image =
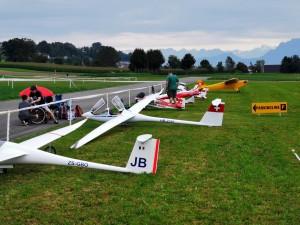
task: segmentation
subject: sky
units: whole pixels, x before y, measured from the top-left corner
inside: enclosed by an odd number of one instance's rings
[[[274,47],[293,38],[300,38],[300,0],[294,0],[184,0],[72,0],[0,0],[0,42],[15,38],[25,38],[32,39],[37,43],[43,40],[50,42],[68,42],[73,44],[77,47],[89,46],[96,41],[106,46],[112,46],[118,50],[134,50],[135,48],[152,49],[172,48],[177,50],[182,49],[194,49],[249,50],[266,45]]]

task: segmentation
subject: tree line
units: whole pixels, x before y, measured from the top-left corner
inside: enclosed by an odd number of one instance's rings
[[[7,61],[16,62],[33,62],[44,63],[48,62],[57,64],[61,64],[81,66],[89,66],[112,67],[116,67],[118,62],[123,61],[128,61],[130,57],[130,53],[128,54],[118,51],[112,47],[108,46],[104,46],[99,42],[94,42],[91,46],[87,46],[80,48],[76,48],[73,44],[66,42],[67,43],[55,42],[49,43],[45,40],[40,42],[37,45],[33,40],[25,38],[19,39],[20,38],[16,38],[0,43],[0,56]]]
[[[203,59],[198,66],[195,66],[196,61],[193,55],[189,53],[185,54],[181,60],[175,55],[169,55],[167,63],[160,49],[152,49],[145,51],[140,48],[135,49],[132,53],[125,53],[110,46],[103,46],[100,42],[96,42],[89,46],[85,46],[81,48],[77,48],[73,44],[69,43],[54,42],[50,43],[44,40],[36,44],[33,40],[25,38],[14,38],[0,43],[0,59],[3,58],[7,61],[16,62],[31,62],[63,64],[69,65],[84,66],[111,67],[117,67],[121,61],[130,63],[128,67],[131,71],[139,73],[149,71],[155,74],[159,73],[161,68],[177,69],[182,68],[186,74],[191,73],[192,69],[197,68],[203,73],[219,73],[228,72],[232,73],[237,72],[247,73],[249,72],[258,73],[263,72],[265,60],[257,60],[255,64],[251,63],[249,67],[241,62],[236,63],[231,57],[227,57],[223,66],[223,62],[218,62],[214,68],[207,59]],[[281,63],[280,71],[284,73],[296,73],[300,72],[300,61],[299,56],[295,55],[291,57],[284,56]]]

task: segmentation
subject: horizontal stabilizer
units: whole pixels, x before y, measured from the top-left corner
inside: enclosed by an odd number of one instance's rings
[[[200,122],[202,125],[211,126],[222,126],[223,116],[225,107],[225,103],[222,102],[221,99],[217,99],[213,100],[210,106],[207,111],[203,117]]]
[[[0,142],[0,162],[1,162],[11,159],[26,155],[27,155],[27,153],[17,149],[9,148],[5,148],[5,142]]]
[[[193,96],[189,98],[190,99],[185,100],[185,104],[191,103],[195,103],[195,97]]]

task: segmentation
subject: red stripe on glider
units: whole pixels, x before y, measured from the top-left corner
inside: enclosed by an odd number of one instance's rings
[[[158,159],[159,147],[160,141],[158,138],[156,141],[156,145],[154,157],[154,160],[152,173],[155,174],[156,174],[157,168],[157,163]]]

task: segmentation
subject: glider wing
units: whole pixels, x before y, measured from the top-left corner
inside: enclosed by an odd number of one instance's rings
[[[87,120],[88,119],[86,119],[72,125],[55,130],[47,133],[30,139],[19,143],[21,145],[33,148],[39,148],[49,143],[66,135],[70,133],[78,128],[84,124]]]
[[[163,88],[160,92],[146,96],[145,98],[134,105],[130,108],[129,107],[129,111],[133,112],[134,113],[138,113],[143,109],[151,102],[154,100],[156,100],[163,91]]]
[[[135,115],[130,112],[126,110],[124,110],[120,115],[108,121],[101,125],[97,128],[92,131],[82,138],[77,142],[73,145],[72,144],[71,148],[78,148],[89,142],[97,137],[111,129],[116,126],[125,122],[135,116]]]

